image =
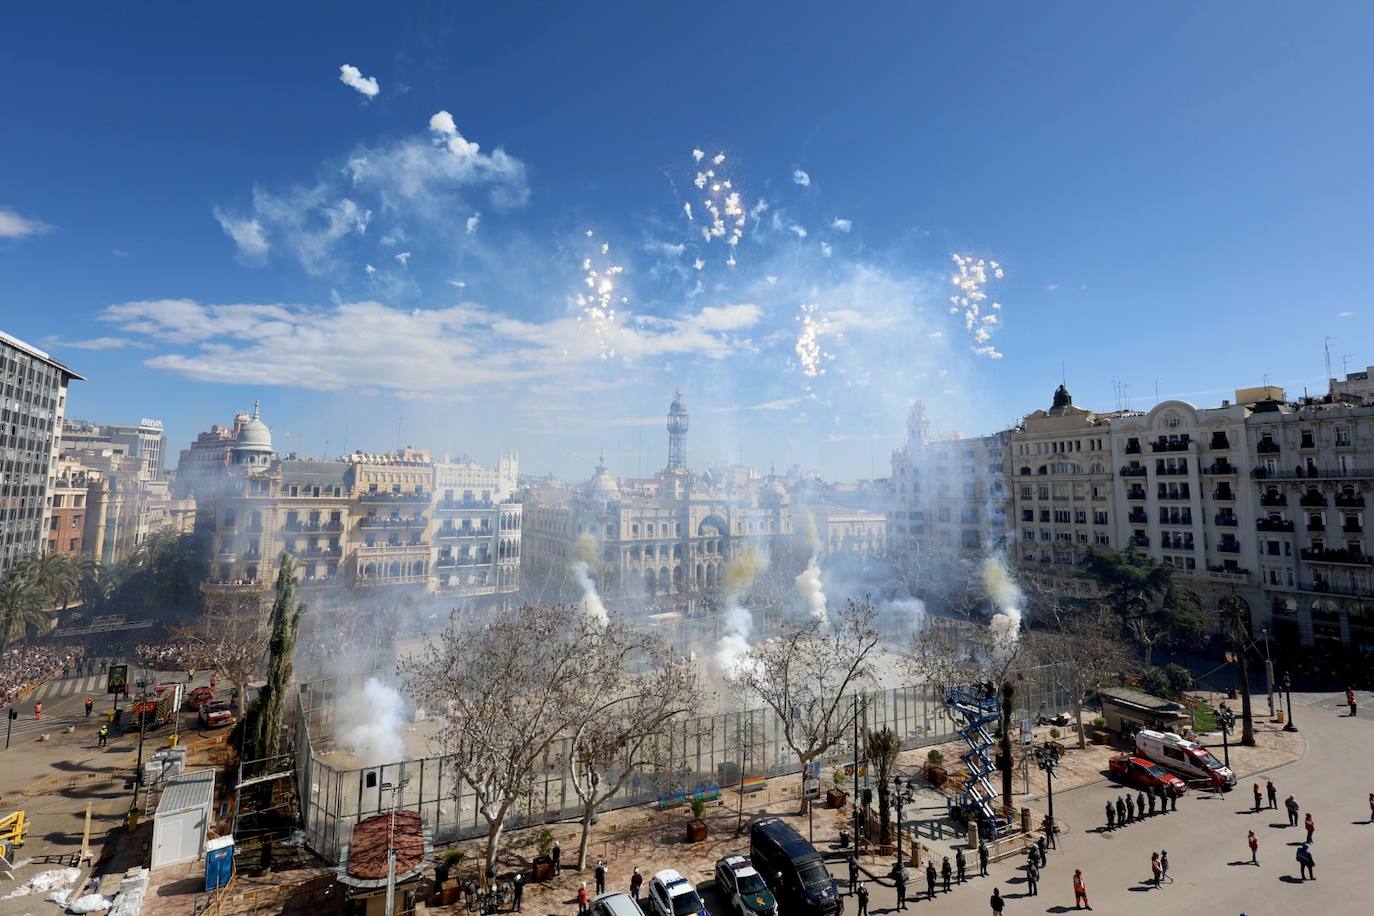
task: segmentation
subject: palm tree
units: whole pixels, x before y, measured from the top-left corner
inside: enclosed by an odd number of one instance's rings
[[[50,609],[60,606],[64,609],[79,590],[80,577],[75,559],[71,554],[45,552],[28,557],[16,567],[27,580],[42,591]]]
[[[1240,596],[1233,592],[1222,596],[1219,602],[1221,630],[1234,647],[1234,655],[1240,666],[1242,678],[1242,720],[1243,728],[1241,744],[1253,747],[1256,743],[1254,732],[1247,655],[1248,647],[1250,643],[1249,606]]]
[[[12,640],[25,638],[31,630],[41,629],[42,620],[46,617],[45,593],[28,579],[17,566],[9,572],[0,583],[0,653],[7,648]]]

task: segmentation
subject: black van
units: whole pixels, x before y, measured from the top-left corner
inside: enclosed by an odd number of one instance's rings
[[[778,818],[767,818],[751,824],[751,861],[778,900],[780,912],[792,916],[838,916],[843,910],[843,901],[820,853],[784,821]]]

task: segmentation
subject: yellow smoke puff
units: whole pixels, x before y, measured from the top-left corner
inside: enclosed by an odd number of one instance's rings
[[[592,564],[598,560],[599,556],[598,542],[591,535],[584,533],[576,540],[574,547],[574,561]]]
[[[725,592],[729,595],[738,595],[748,588],[754,582],[764,565],[763,559],[757,551],[751,548],[747,548],[728,563],[724,573]]]

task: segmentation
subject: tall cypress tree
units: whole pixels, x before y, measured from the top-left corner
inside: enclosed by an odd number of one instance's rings
[[[299,621],[306,607],[297,600],[296,561],[288,554],[284,553],[274,587],[275,598],[270,617],[271,637],[270,641],[267,679],[249,711],[245,729],[245,759],[262,759],[279,755],[282,751],[286,699],[291,670],[291,659],[297,639]]]

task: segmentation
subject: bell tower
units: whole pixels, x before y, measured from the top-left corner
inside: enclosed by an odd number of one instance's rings
[[[668,411],[666,424],[669,437],[667,470],[672,471],[686,471],[686,436],[689,426],[689,417],[682,390],[678,388]]]

